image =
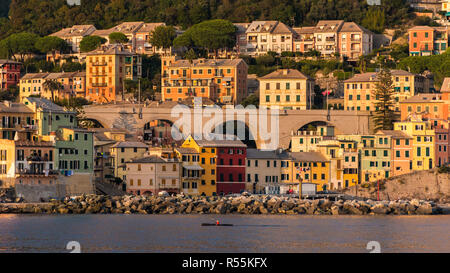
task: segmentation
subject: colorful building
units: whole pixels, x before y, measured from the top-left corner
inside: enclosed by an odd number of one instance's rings
[[[287,51],[292,51],[293,41],[294,37],[296,34],[290,27],[279,21],[254,21],[246,28],[247,43],[245,47],[240,46],[241,53],[252,55],[263,55],[270,51],[279,53]]]
[[[146,194],[151,194],[155,195],[160,192],[164,191],[170,194],[176,194],[180,192],[180,183],[181,179],[180,174],[180,162],[175,158],[168,159],[154,155],[140,158],[134,159],[126,163],[126,188],[128,193],[132,193],[137,195]]]
[[[96,102],[106,102],[121,101],[124,93],[125,92],[124,87],[125,80],[132,80],[136,81],[141,78],[142,70],[142,60],[140,56],[128,50],[121,44],[113,44],[115,45],[103,46],[91,52],[87,53],[86,70],[86,99]]]
[[[118,142],[111,146],[110,150],[111,160],[111,167],[113,170],[113,176],[119,178],[123,181],[127,180],[126,179],[126,163],[134,159],[140,158],[144,157],[145,153],[148,151],[148,147],[145,143],[139,142],[126,141]]]
[[[162,101],[180,101],[194,96],[199,97],[208,98],[216,102],[227,104],[238,104],[247,96],[247,73],[248,67],[244,60],[240,59],[198,59],[190,61],[186,60],[179,60],[172,55],[167,57],[162,57]]]
[[[175,149],[178,159],[182,162],[181,169],[181,185],[182,185],[181,189],[183,193],[190,195],[199,195],[198,187],[202,182],[202,173],[204,169],[199,165],[200,159],[200,153],[196,149],[192,148],[184,148],[180,147]],[[203,182],[206,184],[206,181]]]
[[[394,130],[402,131],[412,137],[413,137],[413,153],[412,157],[413,161],[412,170],[426,170],[434,168],[435,164],[435,132],[430,123],[425,121],[417,120],[412,119],[412,120],[397,122],[394,123]]]
[[[260,107],[264,107],[274,109],[286,109],[303,110],[310,109],[311,105],[311,96],[314,84],[314,81],[295,69],[281,69],[259,78],[260,86]]]
[[[59,31],[49,35],[52,36],[58,37],[66,41],[66,42],[70,47],[72,52],[75,53],[79,53],[80,51],[80,43],[83,38],[92,34],[96,29],[94,25],[75,25],[73,26],[68,28],[64,28]]]
[[[449,116],[449,101],[443,99],[443,93],[434,93],[432,94],[419,94],[415,96],[409,98],[405,100],[400,103],[401,115],[401,120],[406,120],[410,118],[419,117],[425,119],[439,119],[446,120]]]
[[[379,82],[376,72],[366,72],[368,73],[357,74],[351,78],[344,81],[344,109],[348,110],[365,111],[375,111],[376,109],[375,103],[377,99],[374,95],[377,83]],[[409,72],[401,70],[391,70],[392,78],[394,89],[395,111],[400,111],[400,105],[399,103],[419,93],[428,92],[431,90],[425,90],[424,86],[431,86],[425,82],[430,80],[420,75],[413,74]]]
[[[8,60],[0,59],[0,90],[7,90],[9,87],[18,85],[20,80],[20,72],[22,64],[21,63],[10,60]]]
[[[284,194],[289,193],[297,193],[301,192],[301,183],[312,183],[317,184],[317,191],[323,191],[332,189],[333,185],[329,184],[330,178],[330,173],[331,169],[329,160],[319,152],[299,152],[295,153],[291,152],[288,160],[283,160],[281,167],[281,185],[280,193]]]
[[[27,129],[33,129],[34,119],[35,115],[33,111],[28,107],[21,103],[17,103],[6,101],[2,101],[4,102],[0,102],[0,139],[6,139],[13,140],[17,132]],[[29,134],[29,139],[31,140],[32,131]]]
[[[43,85],[45,81],[45,78],[51,73],[26,73],[20,80],[19,89],[20,87],[20,101],[22,102],[25,97],[34,96],[40,96],[42,91],[43,91]]]
[[[272,194],[281,194],[281,162],[289,160],[289,154],[282,150],[266,151],[254,149],[247,149],[246,179],[246,190],[253,193]]]
[[[382,136],[390,136],[391,144],[391,171],[390,176],[396,176],[412,172],[413,162],[413,138],[407,134],[401,131],[391,130],[381,130],[375,134]]]
[[[448,28],[444,27],[417,26],[416,26],[408,29],[409,39],[409,51],[411,56],[427,56],[439,54],[445,52],[448,47],[449,39],[449,32]]]
[[[141,27],[137,30],[135,35],[136,35],[135,47],[136,53],[141,54],[152,55],[157,53],[160,54],[164,53],[163,49],[152,45],[151,40],[152,33],[157,27],[161,26],[165,26],[165,23],[143,23]]]
[[[339,41],[338,46],[340,55],[345,58],[356,61],[362,56],[366,55],[372,52],[373,48],[373,33],[365,28],[353,22],[344,22],[338,33],[338,37]]]

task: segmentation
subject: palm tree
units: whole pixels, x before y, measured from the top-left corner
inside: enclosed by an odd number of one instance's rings
[[[47,80],[43,83],[43,87],[46,89],[50,90],[51,94],[51,99],[53,103],[54,101],[54,91],[58,91],[59,94],[59,91],[64,89],[64,85],[61,83],[55,80]]]

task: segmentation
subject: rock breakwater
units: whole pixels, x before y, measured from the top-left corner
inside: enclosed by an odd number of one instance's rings
[[[268,196],[245,195],[234,197],[190,197],[182,195],[172,196],[121,196],[113,197],[98,195],[87,195],[46,203],[0,204],[0,213],[18,213],[71,214],[289,214],[294,215],[298,214],[319,215],[422,215],[441,214],[442,210],[433,202],[419,200],[415,199],[410,201],[403,200],[391,201],[371,201],[342,200],[332,201],[327,199],[305,200],[299,200],[299,198]]]

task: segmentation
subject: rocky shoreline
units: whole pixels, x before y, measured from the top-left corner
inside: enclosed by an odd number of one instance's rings
[[[443,210],[433,202],[414,199],[410,201],[406,200],[386,201],[372,201],[342,200],[332,201],[327,199],[301,200],[297,198],[268,196],[245,195],[234,197],[190,197],[182,195],[172,196],[116,196],[88,195],[71,198],[67,198],[62,201],[54,201],[47,203],[26,203],[14,204],[0,203],[0,213],[20,214],[24,213],[45,214],[283,214],[294,215],[298,214],[317,215],[423,215],[442,214]]]

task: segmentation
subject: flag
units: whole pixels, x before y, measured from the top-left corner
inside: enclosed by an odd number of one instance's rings
[[[322,95],[325,95],[323,96],[328,95],[332,93],[332,90],[324,90],[326,91],[322,92]]]

